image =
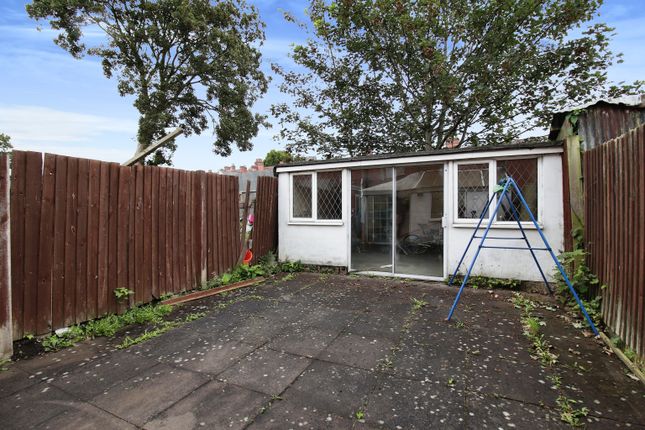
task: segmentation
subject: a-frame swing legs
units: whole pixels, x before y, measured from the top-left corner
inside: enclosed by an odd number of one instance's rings
[[[526,210],[531,220],[542,240],[545,246],[544,250],[548,251],[561,274],[570,291],[574,297],[586,320],[595,335],[599,334],[597,329],[588,314],[584,306],[577,293],[573,287],[564,269],[552,250],[548,241],[544,235],[518,186],[512,178],[507,177],[504,187],[500,194],[494,211],[490,216],[489,221],[466,274],[461,284],[449,313],[447,320],[450,320],[458,304],[461,295],[466,284],[485,241],[494,219],[498,211],[502,201],[507,196],[507,192],[510,186],[512,186],[520,199],[523,206]],[[535,255],[534,260],[545,280],[543,272]],[[529,250],[533,253],[533,249],[526,239]],[[482,218],[480,218],[480,225],[484,215],[486,212],[482,212]],[[474,234],[470,241],[472,242],[474,238]],[[461,259],[465,257],[466,251]],[[520,227],[525,236],[524,230]],[[512,246],[508,249],[515,249]]]
[[[549,294],[552,295],[553,291],[550,286],[533,250],[526,234],[520,220],[519,214],[508,193],[505,196],[510,206],[513,216],[517,223],[524,241],[525,241],[533,259],[543,280],[545,284]]]
[[[463,290],[466,285],[478,256],[482,248],[482,246],[489,232],[495,215],[500,207],[502,199],[499,198],[492,214],[490,214],[488,223],[485,231],[476,250],[475,254],[464,277],[454,302],[450,310],[447,320],[450,320],[456,308]],[[502,196],[505,194],[511,182],[507,181],[502,192]],[[486,211],[483,211],[480,218],[480,223],[485,215]],[[465,258],[466,252],[465,251],[461,259]],[[489,203],[493,199],[492,195]],[[476,228],[475,233],[478,232]],[[472,240],[474,238],[474,234]]]

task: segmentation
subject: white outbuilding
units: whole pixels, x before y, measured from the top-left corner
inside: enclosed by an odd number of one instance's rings
[[[517,183],[556,254],[564,248],[564,218],[562,145],[557,143],[545,142],[438,150],[433,151],[299,162],[275,166],[278,179],[278,256],[280,260],[300,261],[307,264],[345,267],[351,272],[436,280],[444,279],[454,271],[485,205],[499,180],[509,174]],[[539,272],[528,250],[483,249],[472,274],[492,277],[542,281]],[[517,239],[521,233],[508,208],[501,207],[492,224],[491,234],[499,246],[524,246]],[[523,226],[532,246],[544,247],[526,211],[516,200]],[[549,276],[555,264],[546,252],[537,252],[540,263]],[[466,256],[465,263],[470,262],[476,246]]]

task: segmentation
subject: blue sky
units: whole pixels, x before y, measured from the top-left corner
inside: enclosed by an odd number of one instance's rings
[[[115,81],[106,79],[97,60],[90,58],[76,60],[53,43],[54,33],[42,22],[43,31],[36,31],[37,24],[28,18],[25,11],[26,0],[1,0],[0,5],[0,131],[9,134],[16,148],[121,162],[129,158],[134,150],[138,113],[132,106],[132,99],[118,96]],[[612,43],[613,51],[624,53],[624,63],[614,66],[609,72],[609,78],[615,81],[645,79],[645,11],[642,0],[606,0],[599,19],[616,28],[617,34]],[[176,167],[188,169],[218,170],[227,164],[250,164],[257,158],[263,158],[269,150],[284,146],[272,138],[278,130],[277,123],[273,128],[262,130],[254,140],[254,150],[247,152],[234,151],[230,157],[225,158],[215,155],[211,150],[212,137],[209,131],[200,136],[180,137],[177,142],[179,146],[173,161]],[[302,17],[307,1],[247,0],[258,7],[261,17],[266,23],[266,42],[262,49],[264,70],[270,75],[270,62],[277,62],[288,67],[292,64],[288,57],[291,43],[301,43],[306,36],[294,25],[284,22],[281,10],[287,10]],[[271,104],[285,99],[277,89],[277,81],[274,79],[267,94],[255,105],[255,111],[268,115]]]

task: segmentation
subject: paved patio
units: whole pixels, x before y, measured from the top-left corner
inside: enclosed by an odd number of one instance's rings
[[[589,407],[589,416],[582,419],[588,428],[641,427],[645,421],[645,391],[640,383],[629,378],[619,360],[603,352],[603,346],[566,322],[561,313],[541,310],[547,324],[543,329],[560,358],[556,366],[545,370],[530,356],[528,340],[522,335],[519,311],[507,300],[511,293],[468,290],[453,323],[444,321],[455,291],[439,284],[361,277],[302,273],[287,281],[278,281],[189,304],[187,308],[207,310],[207,316],[123,352],[114,348],[119,339],[91,341],[67,350],[17,362],[0,375],[0,425],[3,429],[48,428],[141,428],[158,429],[217,428],[248,429],[325,428],[333,429],[524,428],[565,428],[555,399],[562,395],[582,402],[575,407]],[[428,305],[414,311],[411,298],[424,299]],[[553,387],[554,376],[562,378],[560,388]],[[236,302],[226,307],[217,305],[237,298]]]

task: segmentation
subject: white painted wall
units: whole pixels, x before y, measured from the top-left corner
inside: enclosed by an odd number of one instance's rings
[[[322,225],[314,223],[294,222],[290,220],[290,172],[281,170],[278,174],[279,184],[278,217],[279,241],[278,254],[280,260],[300,261],[307,264],[347,266],[349,261],[349,228],[350,170],[346,168],[343,172],[343,221],[334,225]],[[550,151],[541,155],[538,161],[539,222],[556,255],[563,249],[564,242],[562,165],[560,153]],[[528,250],[516,250],[482,249],[472,274],[494,277],[541,281],[541,276]],[[454,271],[473,231],[474,223],[455,222],[453,211],[455,206],[454,181],[457,160],[445,160],[446,166],[444,204],[445,210],[444,250],[446,277]],[[519,237],[520,233],[518,226],[495,224],[490,234],[496,236]],[[535,251],[545,273],[550,278],[555,264],[546,251]],[[526,226],[528,239],[534,247],[544,247],[536,229]],[[465,272],[475,252],[477,243],[476,239],[462,265],[461,273]],[[490,240],[488,244],[498,245],[523,246],[523,241]],[[329,169],[328,165],[316,165],[313,169]],[[491,168],[491,179],[495,173]],[[528,155],[517,152],[522,156]]]
[[[538,202],[539,220],[544,233],[556,255],[564,248],[563,194],[561,154],[543,155],[538,161]],[[543,281],[529,251],[523,250],[482,249],[473,269],[475,275],[535,281]],[[447,214],[448,226],[444,243],[449,275],[453,273],[475,227],[454,222],[453,213],[455,195],[451,191],[448,196],[449,202]],[[555,265],[547,251],[536,251],[536,255],[545,273],[550,279]],[[517,226],[491,228],[490,235],[500,237],[518,237],[522,235]],[[533,247],[545,247],[536,229],[528,227],[525,230]],[[465,273],[475,253],[479,239],[475,239],[460,269],[461,273]],[[525,246],[524,241],[487,240],[485,244],[500,246]],[[448,165],[450,183],[447,189],[453,191],[454,185],[456,164],[452,162]]]
[[[343,218],[341,222],[333,224],[322,224],[302,222],[291,222],[290,217],[290,174],[279,174],[278,179],[278,257],[280,261],[300,261],[307,264],[338,266],[348,266],[347,249],[348,233],[349,229],[347,211],[348,192],[350,185],[348,178],[349,170],[345,170],[342,175],[343,181]]]

